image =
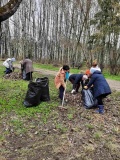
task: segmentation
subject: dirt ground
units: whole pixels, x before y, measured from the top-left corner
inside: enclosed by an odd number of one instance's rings
[[[109,80],[107,81],[114,92],[108,98],[104,100],[105,108],[105,114],[101,116],[101,115],[95,113],[95,108],[89,110],[84,108],[82,102],[80,91],[78,94],[72,95],[68,92],[66,92],[65,101],[64,105],[65,109],[57,107],[52,110],[46,123],[40,122],[40,114],[36,114],[36,117],[33,119],[25,118],[20,120],[24,123],[25,132],[20,132],[22,128],[16,131],[12,125],[9,125],[9,120],[12,119],[16,121],[17,117],[14,112],[7,115],[6,119],[3,120],[1,116],[0,127],[2,131],[6,131],[6,140],[0,141],[0,160],[120,160],[120,101],[120,97],[116,91],[120,91],[120,82]],[[55,75],[57,72],[41,69],[34,69],[41,74],[50,75]],[[12,73],[11,77],[5,77],[12,79],[17,79],[21,78],[19,74]],[[58,99],[55,100],[58,101]]]
[[[114,101],[104,101],[105,105],[105,114],[101,116],[102,115],[95,114],[95,109],[86,110],[82,105],[81,99],[80,97],[80,93],[76,94],[72,96],[70,93],[66,93],[65,102],[65,107],[67,108],[62,110],[57,106],[51,113],[47,121],[44,125],[40,120],[40,115],[36,113],[36,118],[32,119],[27,118],[26,120],[24,117],[24,126],[28,133],[17,133],[11,125],[7,126],[6,125],[11,118],[15,118],[15,115],[8,115],[6,120],[5,118],[3,123],[1,123],[3,130],[5,129],[9,130],[9,134],[7,134],[6,141],[2,142],[0,145],[3,155],[0,160],[120,160],[120,132],[119,128],[120,122],[119,110],[120,102],[120,97],[115,97],[114,96]],[[111,108],[109,106],[115,106]],[[113,99],[111,96],[110,99]]]

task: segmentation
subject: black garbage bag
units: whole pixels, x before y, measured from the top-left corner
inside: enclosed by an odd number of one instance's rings
[[[88,90],[83,89],[82,92],[82,98],[83,104],[86,109],[91,109],[89,108],[97,107],[97,99],[95,99],[93,95],[93,91],[90,89],[86,89]]]
[[[42,93],[41,88],[41,87],[40,83],[34,82],[30,82],[28,85],[28,90],[26,94],[25,101],[24,99],[24,104],[26,107],[30,107],[39,105],[41,101],[40,98]]]
[[[38,78],[37,77],[36,82],[40,84],[42,93],[41,96],[40,100],[43,101],[49,101],[50,100],[49,89],[49,79],[46,77],[42,77],[44,78]]]
[[[36,82],[30,82],[28,86],[28,90],[26,94],[25,101],[24,99],[24,104],[26,107],[30,107],[39,105],[41,101],[48,101],[50,100],[49,89],[49,79],[46,77],[42,78],[37,78]]]

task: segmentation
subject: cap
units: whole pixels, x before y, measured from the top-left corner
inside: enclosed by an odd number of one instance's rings
[[[86,70],[85,73],[87,75],[91,74],[90,73],[90,70]]]
[[[100,71],[101,73],[101,69],[98,67],[91,67],[90,70],[91,75],[92,74],[96,71]]]

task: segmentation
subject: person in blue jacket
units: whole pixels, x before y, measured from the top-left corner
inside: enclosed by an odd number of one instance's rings
[[[71,74],[69,77],[69,81],[73,84],[73,88],[71,92],[71,93],[75,93],[78,92],[79,88],[80,88],[80,84],[81,84],[83,89],[85,81],[88,79],[88,76],[83,74]]]
[[[109,85],[104,77],[101,72],[102,71],[96,70],[95,70],[91,68],[90,70],[91,76],[89,83],[85,86],[83,87],[86,89],[91,88],[89,87],[93,86],[93,93],[94,97],[98,100],[98,108],[97,112],[100,114],[103,114],[104,112],[103,98],[104,98],[110,94],[111,94],[111,90],[109,86]]]

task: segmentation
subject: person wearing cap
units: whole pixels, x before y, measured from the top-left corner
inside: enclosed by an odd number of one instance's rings
[[[17,61],[14,59],[16,58],[10,58],[6,59],[3,63],[3,67],[4,65],[6,67],[5,74],[9,74],[14,71],[13,62]]]
[[[90,70],[88,68],[85,72],[85,73],[88,77],[90,74]]]
[[[95,71],[92,67],[90,70],[91,75],[90,80],[86,86],[84,86],[84,89],[87,89],[91,87],[92,85],[93,87],[93,96],[97,99],[98,103],[98,108],[97,113],[102,114],[104,113],[104,109],[103,98],[104,98],[110,94],[111,94],[111,90],[109,86],[109,85],[101,72],[102,71],[96,70]]]
[[[64,66],[60,68],[56,76],[55,77],[54,82],[57,89],[59,89],[59,94],[60,102],[62,105],[63,95],[64,91],[66,87],[66,80],[68,80],[69,76],[69,71],[70,69],[68,65],[62,65]]]
[[[80,87],[80,82],[82,86],[82,90],[84,86],[86,83],[87,78],[88,80],[88,76],[84,74],[72,74],[69,76],[69,80],[73,85],[73,87],[71,93],[77,93]]]

